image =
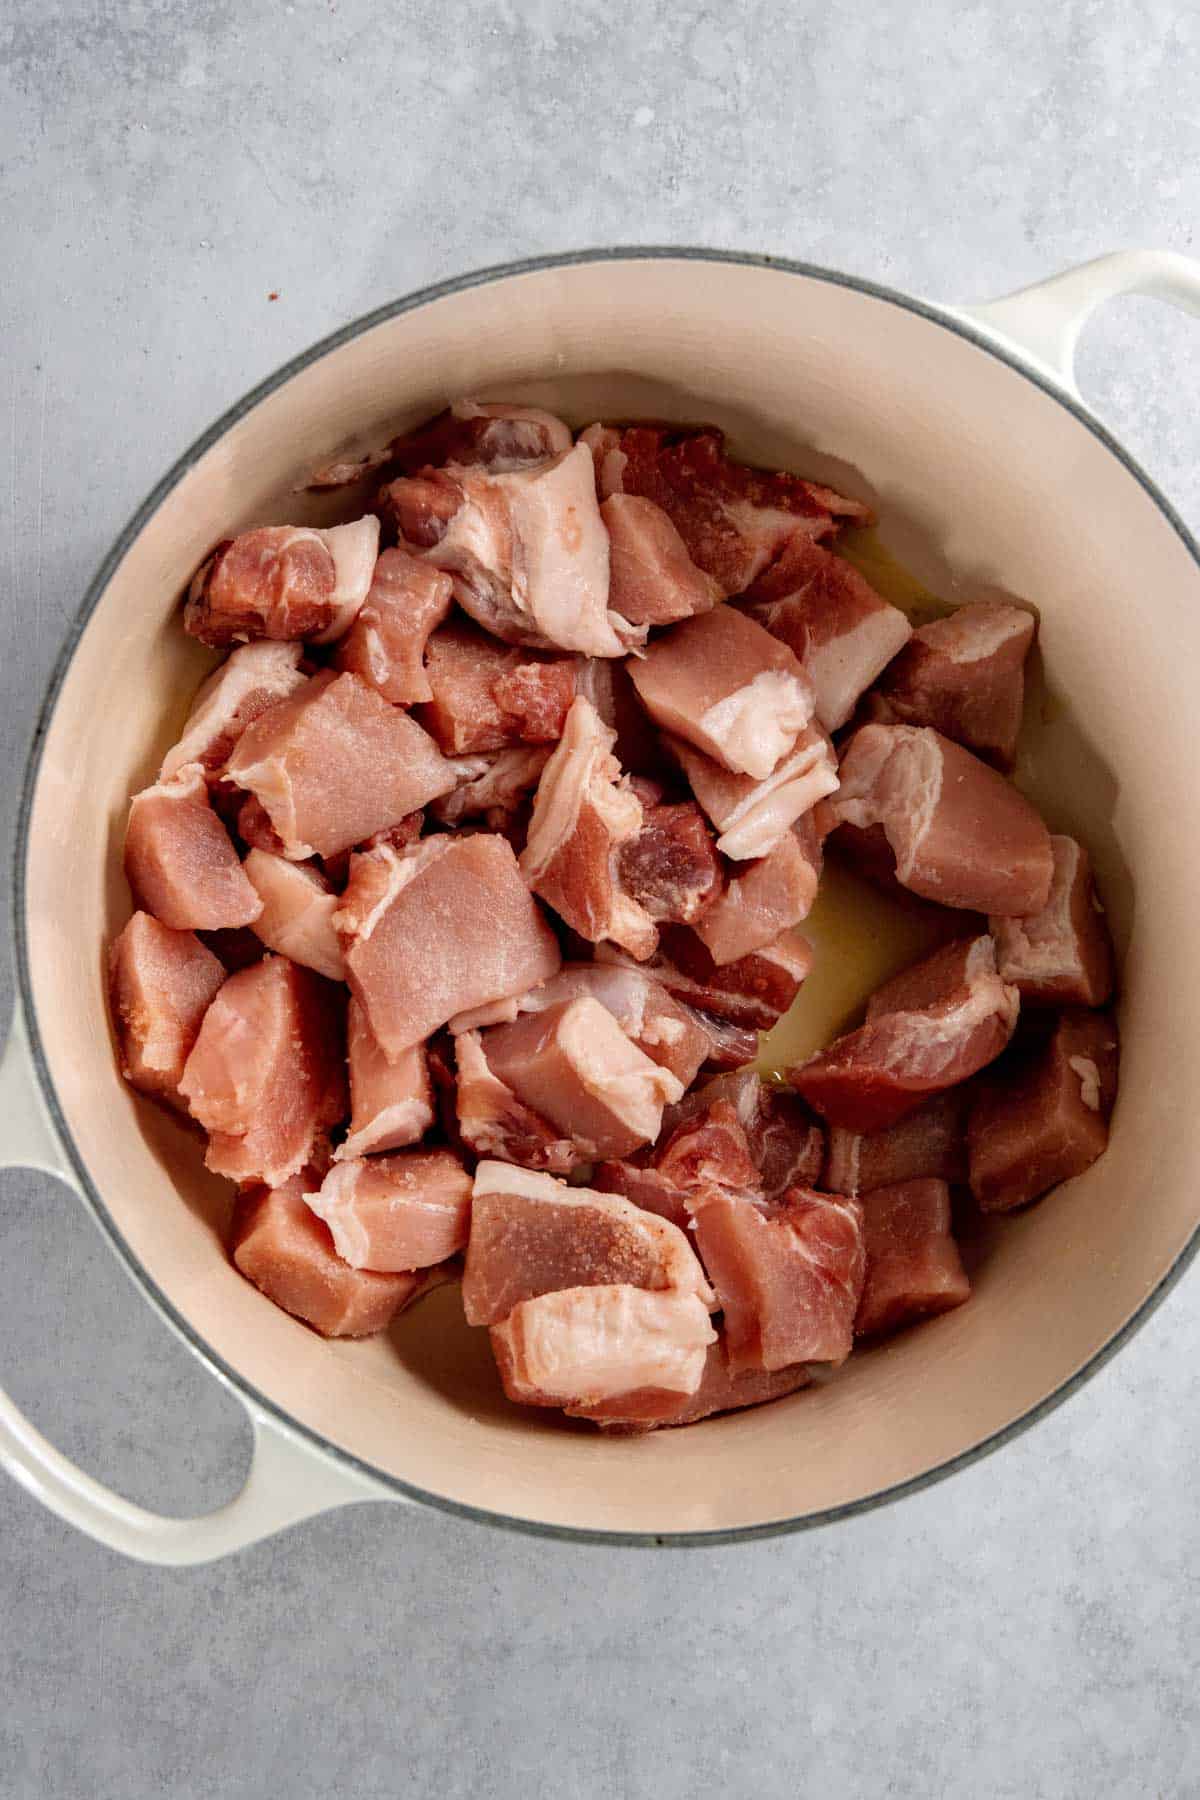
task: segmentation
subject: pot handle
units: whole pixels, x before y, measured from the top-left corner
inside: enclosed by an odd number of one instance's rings
[[[244,1400],[254,1434],[251,1465],[243,1489],[227,1504],[208,1515],[184,1520],[163,1516],[135,1505],[90,1477],[48,1443],[0,1388],[0,1463],[28,1493],[65,1521],[113,1549],[143,1562],[172,1566],[200,1564],[227,1555],[316,1514],[351,1503],[387,1497],[369,1478],[338,1464]],[[37,1168],[53,1174],[83,1196],[44,1109],[19,1002],[0,1064],[0,1166]]]
[[[991,302],[952,309],[956,315],[993,337],[1005,340],[1030,357],[1074,396],[1079,398],[1074,369],[1075,350],[1084,325],[1100,303],[1129,292],[1159,299],[1200,316],[1200,261],[1169,251],[1131,250],[1104,255]]]

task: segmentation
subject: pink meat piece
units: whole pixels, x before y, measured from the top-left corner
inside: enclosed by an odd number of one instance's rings
[[[984,1213],[1006,1212],[1031,1202],[1065,1180],[1083,1173],[1103,1152],[1108,1142],[1108,1122],[1117,1090],[1118,1032],[1111,1014],[1070,1009],[1061,1014],[1045,1044],[1024,1056],[1015,1055],[978,1085],[967,1125],[971,1192]]]
[[[868,507],[786,472],[768,472],[735,462],[725,455],[722,433],[714,427],[686,428],[639,423],[617,431],[601,426],[592,426],[580,436],[594,457],[602,497],[621,492],[649,498],[670,517],[695,565],[715,579],[725,595],[741,594],[794,540],[831,537],[844,519],[863,524],[872,518]]]
[[[460,758],[454,763],[459,782],[451,792],[434,801],[429,809],[441,823],[455,826],[468,819],[482,818],[489,829],[503,833],[514,823],[540,779],[552,751],[549,745],[505,749],[492,755]]]
[[[379,557],[366,601],[338,647],[337,667],[359,675],[391,703],[404,705],[431,700],[433,694],[424,667],[425,646],[434,630],[447,618],[452,604],[451,578],[399,549],[388,549]]]
[[[882,676],[876,690],[890,721],[934,728],[1003,770],[1010,769],[1015,760],[1024,702],[1024,666],[1037,629],[1034,615],[1007,602],[985,601],[961,605],[951,615],[919,627]]]
[[[509,473],[494,474],[477,467],[458,466],[394,482],[380,493],[381,506],[410,544],[421,546],[427,561],[451,575],[458,605],[488,631],[507,642],[541,648],[576,651],[589,656],[621,656],[632,643],[643,641],[646,628],[632,625],[609,607],[609,543],[597,502],[590,456],[585,446],[576,446],[551,460]]]
[[[690,1228],[690,1215],[687,1209],[685,1191],[667,1175],[652,1165],[643,1165],[619,1159],[607,1159],[596,1164],[591,1183],[597,1191],[619,1195],[642,1209],[665,1219],[684,1232]]]
[[[207,1167],[240,1182],[261,1182],[277,1188],[309,1163],[320,1135],[344,1117],[347,1109],[342,995],[331,984],[282,957],[272,956],[228,978],[207,1010],[178,1087],[192,1114],[209,1133]]]
[[[670,1223],[620,1198],[504,1163],[485,1161],[476,1170],[470,1232],[463,1282],[464,1311],[469,1325],[497,1324],[522,1303],[546,1293],[583,1286],[622,1284],[686,1295],[711,1308],[715,1298],[686,1235]]]
[[[825,1134],[821,1123],[799,1096],[786,1087],[763,1080],[752,1065],[710,1078],[664,1113],[662,1137],[667,1140],[681,1124],[707,1111],[717,1100],[731,1105],[741,1128],[765,1198],[769,1201],[781,1199],[788,1188],[795,1186],[814,1187],[819,1180],[825,1155]]]
[[[983,973],[995,968],[994,940],[989,946],[987,936],[965,935],[947,942],[925,957],[899,971],[882,984],[866,999],[865,1020],[870,1023],[888,1014],[924,1009],[953,999]]]
[[[181,739],[167,752],[160,769],[159,782],[171,779],[185,764],[200,763],[212,780],[224,764],[247,725],[269,707],[303,687],[307,678],[300,668],[303,645],[263,640],[239,646],[201,685],[191,706]]]
[[[580,660],[502,645],[465,620],[455,618],[433,633],[426,648],[425,669],[431,695],[417,711],[420,721],[447,755],[458,756],[497,751],[519,743],[556,743],[562,732],[576,689]]]
[[[225,967],[192,932],[172,930],[144,911],[135,912],[111,946],[109,957],[111,1000],[123,1076],[137,1089],[180,1106],[178,1085],[205,1013],[225,979]]]
[[[295,526],[258,527],[218,546],[193,579],[184,615],[185,630],[217,648],[252,639],[331,641],[348,629],[367,595],[378,551],[379,520],[369,515],[353,523],[321,530]]]
[[[641,804],[622,778],[619,764],[611,753],[615,735],[582,695],[572,705],[561,740],[545,766],[536,792],[526,845],[520,860],[521,871],[529,886],[577,932],[591,942],[609,939],[640,960],[654,953],[658,934],[652,918],[623,887],[619,862],[620,848],[639,834],[644,819]]]
[[[457,1156],[447,1149],[413,1150],[336,1162],[325,1176],[318,1191],[305,1194],[306,1205],[329,1227],[337,1254],[353,1268],[392,1272],[430,1268],[465,1249],[469,1234],[472,1179]]]
[[[174,776],[136,794],[131,803],[124,847],[124,869],[136,902],[166,925],[177,930],[237,928],[256,921],[263,905],[243,870],[229,834],[211,806],[202,764],[185,764]]]
[[[855,1334],[865,1336],[891,1332],[913,1322],[952,1309],[968,1300],[971,1291],[951,1229],[951,1203],[948,1185],[939,1179],[915,1179],[883,1187],[866,1195],[863,1204],[866,1262],[866,1275],[855,1323]]]
[[[663,951],[648,966],[650,973],[679,1001],[704,1015],[707,1030],[715,1019],[734,1028],[730,1049],[743,1045],[730,1066],[736,1066],[751,1059],[757,1051],[757,1030],[769,1030],[792,1004],[812,965],[812,944],[797,930],[784,931],[773,943],[725,965],[718,966],[701,940],[687,927],[671,927],[664,935]],[[603,945],[597,955],[608,961]],[[749,1032],[748,1039],[737,1036],[740,1031]]]
[[[797,537],[775,564],[750,589],[746,601],[748,614],[794,653],[812,686],[817,718],[827,731],[837,731],[851,716],[859,699],[909,640],[913,629],[905,614],[882,598],[850,563],[803,537]]]
[[[562,1136],[549,1121],[523,1102],[490,1068],[480,1034],[474,1030],[461,1032],[454,1039],[455,1073],[453,1082],[455,1101],[455,1138],[471,1156],[513,1163],[525,1168],[560,1175],[569,1174],[581,1159],[572,1135]]]
[[[1052,836],[1053,876],[1048,899],[1042,911],[1027,917],[992,917],[988,923],[996,942],[998,967],[1003,978],[1020,989],[1023,1004],[1101,1006],[1109,999],[1114,984],[1113,951],[1103,911],[1096,894],[1088,853],[1076,840],[1063,836]]]
[[[299,1176],[275,1188],[257,1188],[239,1198],[234,1211],[230,1249],[236,1268],[274,1303],[328,1337],[365,1337],[385,1329],[402,1309],[438,1282],[440,1271],[388,1274],[350,1268],[336,1253],[329,1230],[306,1205],[305,1184]]]
[[[931,728],[869,724],[856,731],[842,755],[839,793],[827,804],[835,821],[863,828],[882,825],[895,858],[895,876],[905,888],[941,904],[1007,916],[1039,913],[1047,903],[1053,875],[1053,855],[1048,830],[1030,803],[998,772]]]
[[[618,855],[619,877],[624,890],[655,922],[694,923],[717,898],[722,888],[722,867],[704,817],[693,801],[674,804],[643,804],[642,823],[638,834],[621,845]]]
[[[434,1107],[425,1046],[419,1043],[402,1052],[393,1062],[388,1060],[370,1028],[364,1009],[356,999],[350,998],[347,1017],[347,1052],[352,1111],[348,1135],[334,1155],[338,1162],[377,1152],[401,1148],[418,1141],[434,1123]]]
[[[355,857],[336,923],[341,934],[348,979],[387,1058],[394,1059],[459,1013],[524,993],[557,972],[561,960],[557,942],[525,884],[510,845],[500,836],[481,834],[430,837],[398,853],[386,847]]]
[[[454,786],[454,771],[425,731],[403,711],[390,705],[358,675],[325,671],[313,677],[301,692],[271,708],[245,730],[226,769],[233,782],[252,792],[265,809],[289,859],[332,855],[397,822]]]
[[[690,928],[719,969],[767,948],[807,917],[817,894],[817,881],[812,864],[794,834],[789,832],[765,857],[743,864],[729,879],[722,894]],[[677,940],[670,938],[668,948]]]
[[[518,1304],[504,1322],[491,1327],[491,1342],[507,1397],[518,1403],[547,1406],[591,1407],[636,1393],[644,1404],[661,1404],[665,1397],[694,1394],[703,1378],[706,1349],[717,1340],[703,1303],[692,1294],[648,1291],[631,1284],[609,1284],[558,1290]]]
[[[575,1143],[579,1162],[605,1157],[620,1157],[658,1137],[664,1106],[681,1098],[683,1085],[666,1069],[646,1056],[626,1035],[611,1013],[594,998],[581,995],[487,1032],[483,1049],[491,1072],[525,1103]]]
[[[734,774],[681,739],[668,739],[698,803],[721,834],[716,844],[719,851],[734,861],[766,856],[782,843],[799,819],[838,787],[837,759],[829,739],[819,727],[810,725],[802,732],[763,781],[744,774]]]
[[[866,1134],[836,1126],[830,1128],[822,1184],[828,1190],[854,1195],[923,1178],[935,1178],[955,1184],[966,1179],[966,1115],[970,1100],[970,1089],[960,1086],[934,1095],[894,1125],[879,1132]]]
[[[764,1198],[760,1173],[751,1153],[750,1143],[733,1105],[726,1099],[718,1097],[683,1119],[653,1151],[650,1164],[685,1195],[689,1208],[697,1195],[721,1194],[761,1204]]]
[[[643,706],[660,727],[691,744],[729,770],[765,780],[812,718],[814,701],[811,685],[792,652],[754,622],[731,608],[723,607],[673,627],[656,638],[629,672]]]
[[[264,945],[334,981],[344,980],[344,961],[332,917],[341,903],[325,876],[314,867],[290,862],[282,857],[257,849],[251,849],[242,867],[263,905],[253,929]]]
[[[399,851],[420,840],[423,834],[425,814],[423,809],[418,809],[391,825],[373,833],[359,845],[338,851],[320,859],[325,875],[339,892],[343,891],[348,880],[351,858],[355,852],[364,853],[384,847]],[[246,805],[258,805],[251,795]],[[436,801],[431,804],[431,811],[438,805]]]
[[[1017,1021],[1019,995],[997,975],[993,940],[985,935],[970,942],[961,979],[944,997],[925,1001],[911,971],[913,1005],[869,1014],[866,1023],[792,1069],[788,1077],[804,1098],[831,1124],[864,1133],[881,1132],[917,1108],[926,1097],[961,1082],[993,1060],[1006,1047]]]
[[[711,610],[724,597],[721,585],[694,564],[684,541],[669,516],[651,500],[636,495],[617,493],[604,500],[599,510],[610,540],[610,606],[630,623],[660,626]]]
[[[719,1333],[717,1342],[709,1345],[700,1384],[694,1395],[681,1396],[643,1391],[611,1398],[590,1406],[569,1405],[564,1409],[570,1416],[586,1417],[617,1436],[694,1423],[717,1414],[744,1409],[783,1397],[810,1385],[812,1378],[806,1363],[778,1371],[747,1369],[734,1373],[730,1370],[724,1336]]]
[[[511,402],[482,402],[464,398],[424,424],[392,441],[387,452],[387,462],[401,473],[416,475],[423,469],[451,464],[485,466],[495,473],[512,472],[560,455],[571,448],[572,440],[568,425],[544,409]]]

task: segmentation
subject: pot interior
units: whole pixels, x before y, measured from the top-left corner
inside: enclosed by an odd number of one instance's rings
[[[102,593],[70,663],[45,740],[27,842],[27,945],[35,1023],[63,1117],[96,1190],[131,1252],[188,1326],[236,1375],[309,1430],[425,1494],[523,1521],[594,1531],[665,1534],[758,1528],[854,1503],[930,1472],[1011,1425],[1069,1381],[1140,1308],[1188,1244],[1200,1214],[1194,1070],[1200,1051],[1200,954],[1190,918],[1200,869],[1200,824],[1186,670],[1200,665],[1200,576],[1188,548],[1137,478],[1076,415],[1013,368],[938,323],[885,299],[789,269],[708,261],[630,258],[537,269],[453,291],[385,320],[316,360],[259,400],[188,468],[142,527]],[[462,394],[538,399],[580,424],[600,415],[715,419],[744,457],[828,478],[878,505],[881,542],[946,601],[1010,592],[1037,605],[1045,673],[1021,776],[1054,828],[1075,830],[1091,848],[1122,958],[1123,1081],[1109,1152],[1084,1178],[969,1240],[975,1294],[968,1306],[854,1358],[829,1384],[761,1409],[644,1439],[618,1439],[503,1401],[484,1333],[463,1327],[453,1292],[435,1293],[374,1342],[327,1343],[277,1310],[229,1267],[222,1246],[230,1190],[203,1170],[199,1139],[130,1092],[117,1075],[105,999],[104,950],[130,911],[119,859],[127,797],[152,779],[211,657],[182,633],[175,612],[182,587],[215,539],[256,522],[346,516],[345,498],[297,493],[307,473],[343,444],[378,441]],[[826,957],[839,975],[797,1013],[799,1036],[818,1033],[876,980],[867,933],[851,912],[827,925]]]

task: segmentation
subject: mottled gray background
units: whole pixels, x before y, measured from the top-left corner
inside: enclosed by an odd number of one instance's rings
[[[271,367],[351,316],[421,284],[504,257],[609,242],[699,242],[807,257],[946,299],[985,297],[1124,243],[1190,249],[1200,193],[1198,14],[1193,6],[1112,0],[763,3],[625,0],[264,4],[264,0],[2,0],[0,15],[0,749],[5,837],[37,697],[64,627],[113,532],[186,442]],[[1192,1274],[1120,1358],[1064,1409],[998,1457],[906,1504],[816,1535],[717,1552],[654,1554],[549,1545],[381,1505],[324,1518],[216,1568],[177,1574],[136,1568],[70,1533],[10,1483],[0,1482],[0,1792],[5,1796],[655,1796],[1171,1796],[1200,1794],[1196,1684],[1199,1277]],[[16,1173],[0,1178],[0,1375],[38,1423],[88,1468],[139,1500],[180,1513],[214,1506],[240,1485],[249,1443],[239,1412],[155,1321],[64,1192]],[[1149,302],[1124,301],[1096,321],[1080,359],[1083,386],[1198,526],[1197,326]]]

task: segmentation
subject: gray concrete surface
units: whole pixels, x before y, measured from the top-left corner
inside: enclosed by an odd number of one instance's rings
[[[7,0],[0,12],[0,806],[10,830],[18,769],[56,643],[112,533],[187,440],[273,365],[349,317],[419,284],[510,255],[615,241],[690,241],[799,255],[948,299],[989,296],[1092,253],[1129,243],[1191,248],[1200,195],[1197,11],[1161,0],[921,4],[507,0],[444,4],[239,0]],[[1193,1273],[1124,1354],[1063,1410],[997,1458],[919,1498],[837,1529],[749,1548],[659,1555],[543,1544],[381,1505],[327,1518],[212,1569],[173,1575],[127,1564],[67,1531],[10,1483],[0,1481],[0,1795],[28,1797],[256,1796],[697,1796],[1176,1796],[1200,1794],[1196,1687],[1199,1278]],[[238,1488],[249,1445],[238,1411],[153,1319],[72,1202],[49,1181],[0,1176],[0,1368],[5,1383],[55,1441],[133,1497],[180,1514],[216,1504]],[[1154,303],[1124,301],[1098,319],[1081,357],[1084,387],[1199,526],[1196,405],[1200,331]]]

